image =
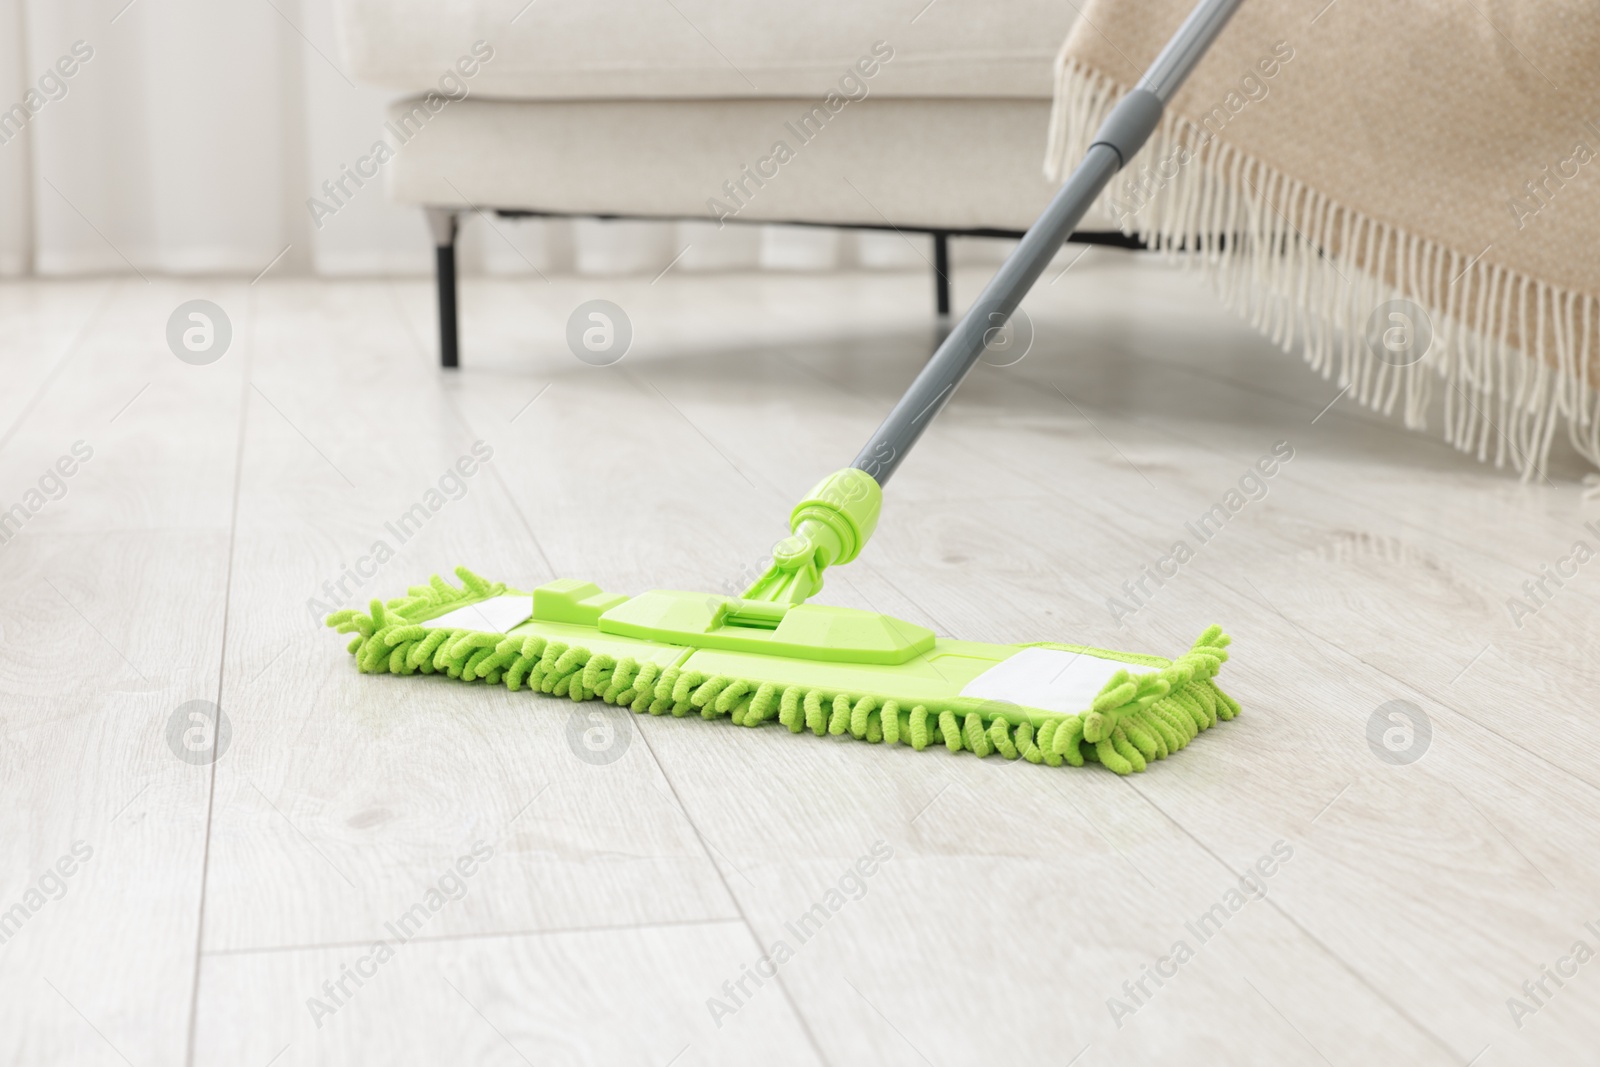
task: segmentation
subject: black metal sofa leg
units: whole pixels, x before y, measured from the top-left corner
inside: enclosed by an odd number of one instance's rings
[[[946,233],[934,232],[934,265],[937,315],[942,318],[948,317],[950,313],[951,290],[949,276],[948,237]]]
[[[455,208],[425,207],[428,224],[434,241],[440,339],[440,360],[442,368],[458,368],[459,362],[457,312],[456,239],[459,227],[459,213]]]

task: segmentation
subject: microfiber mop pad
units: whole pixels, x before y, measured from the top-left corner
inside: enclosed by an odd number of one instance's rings
[[[437,576],[399,598],[329,615],[328,625],[355,635],[348,648],[365,673],[434,674],[581,701],[597,699],[641,713],[721,719],[749,729],[774,721],[787,729],[925,749],[928,745],[1055,766],[1097,762],[1126,775],[1185,747],[1200,732],[1237,714],[1240,706],[1213,681],[1227,655],[1228,637],[1212,625],[1177,660],[1055,643],[1002,645],[944,639],[915,624],[878,613],[809,604],[780,605],[702,593],[657,591],[632,598],[604,593],[592,584],[564,579],[523,593],[458,567],[459,588]]]

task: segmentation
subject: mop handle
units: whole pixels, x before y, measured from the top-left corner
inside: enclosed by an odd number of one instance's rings
[[[948,401],[993,338],[1005,326],[1013,312],[1110,179],[1133,157],[1160,121],[1164,107],[1238,7],[1240,0],[1201,0],[1137,84],[1112,110],[1080,163],[927,364],[851,464],[884,485],[928,425]]]

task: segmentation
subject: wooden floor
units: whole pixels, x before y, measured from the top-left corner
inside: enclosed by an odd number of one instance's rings
[[[1559,456],[1551,481],[1527,485],[1365,412],[1218,308],[1199,279],[1121,253],[1096,250],[1027,300],[1036,338],[1020,363],[980,367],[890,486],[878,536],[859,562],[831,574],[823,600],[895,613],[954,636],[991,641],[1057,640],[1175,654],[1215,620],[1236,638],[1222,681],[1246,712],[1135,778],[664,718],[586,717],[592,706],[433,679],[362,676],[311,612],[379,540],[398,553],[346,591],[361,603],[462,563],[523,587],[568,575],[620,590],[733,587],[759,565],[799,493],[854,454],[930,350],[929,279],[911,274],[467,282],[461,374],[440,375],[426,281],[90,281],[0,286],[0,509],[21,501],[78,441],[93,453],[0,551],[0,1063],[29,1065],[576,1064],[1481,1065],[1594,1063],[1600,1012],[1600,855],[1600,560],[1514,619],[1507,603],[1581,541],[1600,547],[1600,502],[1583,502],[1577,462]],[[567,314],[592,297],[626,308],[635,341],[618,365],[586,366],[566,349]],[[167,316],[196,296],[226,309],[234,341],[218,363],[188,366],[167,350]],[[1209,542],[1188,528],[1282,441],[1293,455]],[[493,455],[403,544],[389,527],[481,440]],[[219,704],[227,724],[216,761],[184,742],[191,700]],[[1124,591],[1182,539],[1194,555],[1138,605]],[[610,730],[612,762],[595,762],[582,732]],[[751,979],[764,952],[782,957],[774,978]],[[962,272],[956,300],[972,299],[982,275]],[[792,925],[822,902],[826,924]]]

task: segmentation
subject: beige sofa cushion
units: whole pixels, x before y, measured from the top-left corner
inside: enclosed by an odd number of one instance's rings
[[[547,212],[714,219],[717,200],[736,222],[796,221],[902,227],[1026,229],[1057,188],[1043,177],[1037,161],[1050,105],[1044,100],[875,100],[837,118],[807,142],[796,136],[796,123],[812,102],[801,100],[507,102],[470,99],[446,107],[394,155],[385,167],[391,197],[402,203],[533,209]],[[781,139],[795,151],[786,163],[772,162],[773,144]],[[405,121],[413,100],[392,107],[391,129]],[[759,185],[745,174],[746,167],[769,174]],[[723,183],[741,183],[734,200]],[[1085,228],[1104,227],[1104,220],[1086,220]]]
[[[824,95],[880,41],[894,54],[869,83],[872,95],[913,97],[1051,97],[1051,60],[1074,20],[1074,5],[1051,0],[924,0],[608,0],[469,0],[337,0],[339,30],[347,72],[358,81],[406,91],[425,91],[480,38],[495,51],[470,83],[475,95],[519,99],[810,97]]]

